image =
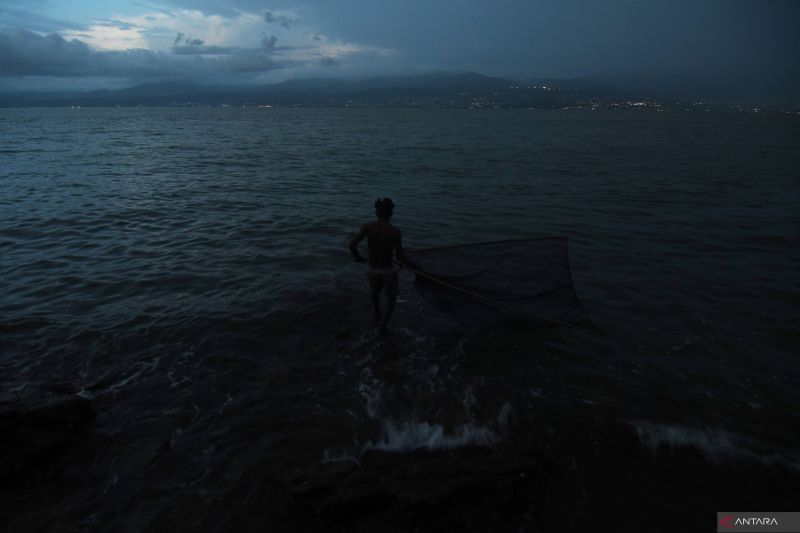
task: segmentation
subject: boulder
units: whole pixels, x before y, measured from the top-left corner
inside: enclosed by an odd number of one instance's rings
[[[549,470],[541,456],[508,446],[495,448],[470,447],[451,450],[433,450],[421,449],[408,453],[368,450],[361,456],[360,464],[344,461],[321,464],[298,474],[289,481],[294,501],[315,513],[324,526],[358,531],[379,528],[404,531],[484,530],[505,527],[516,529],[530,519],[543,504]]]
[[[23,477],[29,472],[47,463],[63,452],[74,443],[97,416],[89,400],[75,395],[65,396],[60,395],[48,397],[13,401],[7,400],[0,403],[0,488],[10,481]]]

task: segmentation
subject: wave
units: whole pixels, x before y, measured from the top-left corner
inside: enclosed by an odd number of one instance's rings
[[[702,453],[705,458],[714,463],[739,460],[753,461],[768,466],[782,466],[800,473],[800,457],[792,454],[769,452],[764,450],[765,445],[754,439],[718,428],[708,427],[702,428],[692,427],[676,424],[662,424],[645,421],[631,421],[641,444],[655,454],[663,449],[692,448]]]
[[[388,420],[384,425],[382,438],[376,442],[368,441],[362,448],[362,453],[368,450],[375,450],[401,452],[410,452],[422,448],[431,450],[440,449],[448,449],[472,445],[488,447],[493,445],[501,440],[500,434],[492,428],[473,424],[468,424],[457,427],[452,433],[447,433],[441,424],[422,422],[406,422],[399,424]]]

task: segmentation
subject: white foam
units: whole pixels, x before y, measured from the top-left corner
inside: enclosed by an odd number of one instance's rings
[[[408,452],[422,448],[431,450],[440,449],[449,449],[466,446],[492,446],[501,440],[513,409],[510,403],[505,401],[496,417],[481,421],[475,419],[474,412],[478,402],[473,388],[470,384],[463,390],[461,400],[464,416],[460,425],[444,427],[446,423],[419,419],[417,414],[410,413],[410,420],[389,411],[386,404],[402,406],[402,400],[394,398],[399,393],[402,398],[420,389],[426,392],[437,390],[436,378],[441,370],[437,364],[429,364],[422,375],[418,375],[413,387],[408,383],[403,383],[402,387],[394,388],[377,379],[369,367],[363,368],[357,390],[368,418],[380,424],[380,435],[374,440],[355,442],[355,449],[341,454],[325,450],[324,461],[351,460],[369,450],[377,450],[397,452]],[[403,330],[403,334],[410,337],[412,332]]]
[[[501,441],[503,431],[507,426],[514,407],[508,402],[505,402],[491,425],[482,425],[475,422],[471,422],[456,426],[448,433],[442,424],[425,421],[411,421],[397,422],[391,419],[383,421],[383,429],[381,439],[375,442],[370,440],[362,448],[361,453],[370,449],[399,452],[408,452],[423,448],[431,450],[440,449],[449,449],[472,445],[488,447]],[[465,394],[464,406],[469,411],[475,400],[470,387]]]
[[[473,424],[468,424],[456,427],[452,433],[447,433],[442,425],[425,422],[404,422],[399,425],[387,420],[384,424],[382,439],[376,442],[369,441],[362,447],[362,452],[371,449],[386,451],[407,452],[422,448],[431,449],[447,449],[471,445],[490,446],[500,441],[500,435],[492,429]]]
[[[93,399],[93,394],[89,391],[83,388],[81,388],[75,395],[85,399]]]
[[[109,386],[107,390],[110,392],[116,393],[118,389],[122,388],[131,382],[135,382],[143,373],[150,373],[156,370],[160,361],[160,357],[155,357],[152,361],[148,362],[142,361],[133,364],[132,368],[136,370],[126,378]]]
[[[465,413],[467,417],[471,417],[472,413],[471,412],[476,403],[476,399],[471,386],[468,386],[465,391],[463,403],[465,409]]]
[[[513,407],[507,400],[502,406],[500,411],[497,417],[497,423],[502,427],[507,427],[510,417],[513,412]]]
[[[369,417],[374,419],[378,417],[382,406],[381,384],[374,377],[369,369],[365,368],[362,372],[362,381],[357,390],[364,400],[367,413]]]
[[[644,446],[654,451],[664,446],[672,448],[681,447],[693,447],[716,456],[721,453],[727,453],[737,449],[735,442],[737,440],[733,434],[726,431],[714,428],[701,429],[678,425],[658,424],[645,421],[634,421],[632,423],[636,430],[639,438]]]
[[[713,462],[719,463],[724,460],[742,459],[755,461],[767,465],[781,465],[800,472],[800,457],[792,456],[776,453],[764,453],[757,451],[762,445],[756,440],[718,428],[708,427],[702,428],[692,427],[675,424],[662,424],[645,421],[631,421],[634,427],[641,443],[655,454],[661,448],[665,447],[670,448],[691,447],[697,449],[707,458]]]
[[[9,389],[9,392],[14,393],[22,392],[26,390],[29,386],[29,382],[24,382],[14,387]]]
[[[347,452],[335,453],[328,449],[323,450],[323,456],[322,463],[338,462],[343,461],[353,462],[357,464],[361,464],[359,458],[352,454]]]

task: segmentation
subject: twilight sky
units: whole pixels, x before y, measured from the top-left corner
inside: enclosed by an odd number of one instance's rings
[[[147,82],[173,80],[228,84],[264,84],[295,78],[324,77],[357,77],[437,71],[473,71],[491,75],[523,79],[597,76],[690,93],[765,98],[782,96],[800,102],[800,33],[795,27],[800,19],[800,3],[789,0],[672,0],[668,1],[618,0],[594,1],[558,0],[308,0],[295,2],[266,0],[0,0],[0,90],[118,88]]]

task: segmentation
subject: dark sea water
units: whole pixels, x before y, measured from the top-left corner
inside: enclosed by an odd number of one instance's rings
[[[90,399],[99,414],[87,437],[58,464],[66,465],[57,478],[42,472],[5,495],[8,531],[235,530],[249,520],[280,530],[316,526],[292,510],[285,480],[292,472],[337,459],[358,460],[366,450],[456,449],[475,445],[491,447],[522,439],[585,476],[623,461],[606,430],[590,434],[586,428],[600,419],[630,428],[655,463],[688,448],[733,478],[746,467],[750,481],[780,476],[791,492],[800,486],[800,208],[800,118],[780,115],[503,110],[230,109],[0,109],[0,395],[7,400],[41,390],[67,391]],[[605,336],[565,328],[542,332],[499,329],[469,334],[420,300],[408,272],[401,274],[400,299],[389,338],[374,340],[363,266],[352,263],[346,245],[361,224],[372,219],[372,203],[377,196],[392,196],[406,248],[550,235],[569,236],[573,279],[578,296]],[[649,484],[634,503],[641,508],[697,516],[700,500],[712,517],[724,503],[687,481],[663,483],[642,476]],[[606,485],[631,497],[623,466]],[[771,511],[792,510],[787,497]]]

